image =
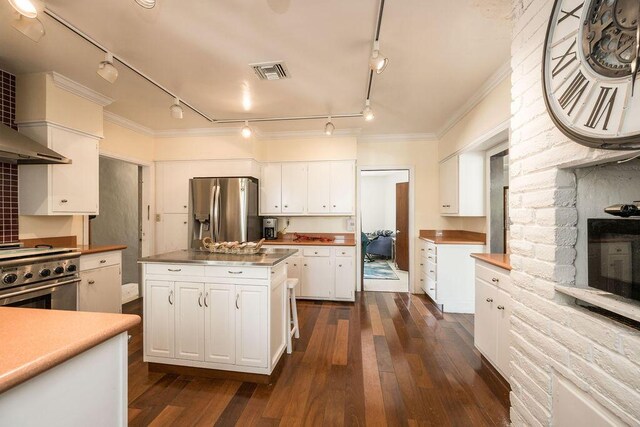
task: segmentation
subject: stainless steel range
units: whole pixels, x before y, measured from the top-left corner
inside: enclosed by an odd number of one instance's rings
[[[73,249],[61,248],[23,248],[18,244],[0,245],[0,306],[23,307],[48,309],[77,310],[77,287],[80,280],[78,271],[80,253]]]

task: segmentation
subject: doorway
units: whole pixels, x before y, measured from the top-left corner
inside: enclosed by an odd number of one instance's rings
[[[509,220],[509,151],[507,143],[501,143],[486,151],[487,194],[489,210],[487,217],[488,243],[490,253],[510,253],[509,242],[510,223]]]
[[[409,292],[410,253],[409,248],[409,210],[410,195],[409,186],[410,174],[408,169],[385,169],[373,170],[369,169],[360,171],[360,193],[361,264],[362,283],[364,291],[382,291]]]

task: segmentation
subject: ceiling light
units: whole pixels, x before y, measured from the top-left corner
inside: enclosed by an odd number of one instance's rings
[[[335,127],[331,121],[331,116],[329,116],[328,119],[328,121],[325,126],[325,130],[324,131],[326,135],[331,136],[333,133],[335,129]]]
[[[180,100],[176,97],[175,100],[174,104],[170,106],[170,109],[171,117],[175,119],[182,119],[183,117],[183,109],[180,104]]]
[[[365,107],[362,112],[363,116],[366,121],[372,121],[374,118],[374,114],[372,109],[370,106],[370,101],[371,100],[367,99],[365,105]]]
[[[156,0],[135,0],[136,3],[142,7],[146,9],[152,9],[156,4]]]
[[[19,13],[23,16],[30,18],[36,18],[37,14],[37,10],[33,3],[29,0],[8,0],[11,6]]]
[[[38,42],[45,34],[45,30],[43,25],[39,19],[35,18],[31,19],[26,17],[22,15],[18,15],[17,19],[12,21],[12,27],[19,31],[23,34],[28,37],[35,42]]]
[[[381,54],[379,47],[379,42],[375,40],[372,53],[369,61],[369,65],[371,70],[376,72],[376,74],[381,74],[387,66],[389,61],[388,58]]]
[[[113,64],[113,55],[107,51],[105,54],[105,60],[100,62],[97,72],[101,77],[110,83],[114,83],[118,77],[118,72],[117,68]]]
[[[245,121],[245,125],[242,127],[241,131],[241,135],[246,139],[250,138],[252,134],[252,129],[249,127],[248,122],[249,121]]]

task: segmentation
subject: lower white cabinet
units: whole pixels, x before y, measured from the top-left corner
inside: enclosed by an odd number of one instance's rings
[[[307,256],[303,260],[301,287],[299,296],[315,298],[329,299],[334,296],[334,286],[330,286],[335,283],[333,277],[332,259],[328,256],[314,257],[316,256]]]
[[[80,281],[78,288],[77,306],[79,311],[99,312],[118,313],[122,313],[122,303],[121,288],[122,284],[121,263],[121,251],[113,251],[111,252],[101,253],[86,255],[82,255],[80,259]]]
[[[174,283],[169,281],[145,280],[144,315],[144,335],[145,355],[169,358],[173,358],[175,353],[174,331],[175,327],[174,319],[175,305],[175,298]]]
[[[267,367],[267,327],[268,323],[267,308],[267,288],[263,287],[242,285],[236,285],[236,363],[244,366]]]
[[[175,282],[175,339],[175,358],[191,360],[204,360],[204,306],[203,302],[204,294],[204,285],[201,283],[187,282]]]
[[[236,294],[235,285],[225,284],[206,284],[205,299],[205,361],[227,364],[234,364],[236,359],[236,349],[235,345],[236,337],[236,323],[237,311],[235,306]]]
[[[510,319],[512,307],[510,292],[511,283],[508,271],[476,259],[476,270],[475,288],[476,292],[474,326],[474,344],[478,349],[507,380],[509,377],[510,355]]]

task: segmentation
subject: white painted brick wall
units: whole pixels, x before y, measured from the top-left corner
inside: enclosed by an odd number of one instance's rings
[[[577,233],[576,180],[572,170],[562,169],[568,165],[584,164],[615,156],[615,154],[587,148],[571,141],[556,128],[547,113],[542,95],[541,71],[542,49],[547,25],[554,2],[550,0],[512,0],[513,32],[511,54],[512,78],[510,172],[510,213],[513,224],[511,230],[513,301],[511,341],[511,420],[513,425],[551,425],[553,410],[553,375],[561,375],[611,411],[624,423],[640,425],[640,332],[576,306],[571,299],[555,292],[555,284],[574,284]]]

